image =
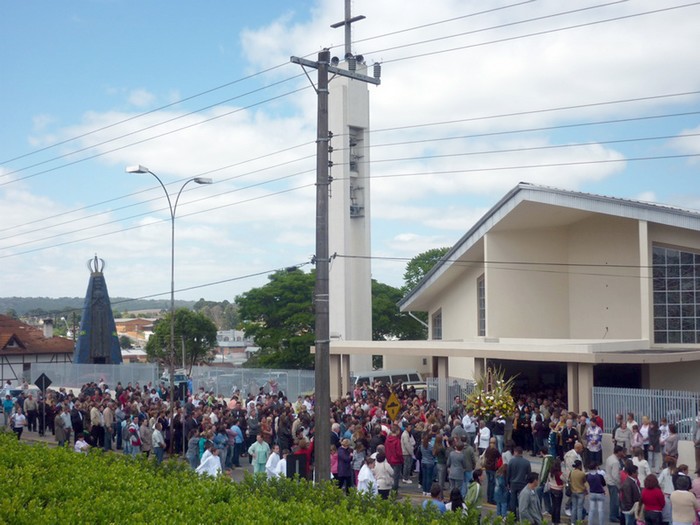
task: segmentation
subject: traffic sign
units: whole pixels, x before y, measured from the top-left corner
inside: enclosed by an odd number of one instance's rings
[[[43,392],[45,392],[52,383],[52,382],[43,372],[35,381],[35,383],[39,389]]]
[[[387,413],[392,421],[397,419],[401,406],[401,405],[395,393],[392,393],[389,398],[386,404],[386,409]]]

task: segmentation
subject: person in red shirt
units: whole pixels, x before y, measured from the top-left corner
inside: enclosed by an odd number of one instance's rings
[[[387,437],[385,443],[386,455],[386,459],[391,467],[394,469],[394,474],[392,490],[398,491],[400,477],[404,460],[400,440],[401,430],[399,426],[394,423],[391,427],[391,432]]]
[[[660,486],[657,478],[654,474],[650,474],[645,478],[644,487],[641,493],[641,501],[644,505],[644,510],[646,525],[662,525],[662,512],[665,505],[665,498]]]

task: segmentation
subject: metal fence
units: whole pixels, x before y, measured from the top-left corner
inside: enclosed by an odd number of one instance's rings
[[[202,387],[208,391],[212,390],[216,393],[223,393],[227,398],[237,389],[246,394],[258,392],[261,386],[266,393],[271,390],[282,391],[292,400],[298,396],[313,392],[314,388],[314,372],[307,370],[279,370],[197,366],[192,369],[191,378],[195,391]],[[63,386],[78,390],[86,383],[103,381],[109,386],[114,387],[119,382],[125,386],[129,383],[142,386],[147,384],[158,385],[163,370],[153,363],[141,364],[99,365],[64,363],[37,363],[32,365],[29,378],[32,383],[43,373],[51,380],[54,387]]]
[[[629,411],[634,414],[636,421],[640,422],[642,416],[647,416],[652,420],[659,421],[663,418],[676,425],[680,439],[691,439],[696,427],[696,418],[700,413],[700,393],[692,392],[650,389],[617,388],[607,387],[593,387],[593,404],[603,419],[606,432],[611,432],[615,424],[615,415],[620,414],[626,415]]]
[[[438,406],[445,412],[449,411],[452,406],[455,396],[459,396],[463,399],[474,390],[475,386],[474,382],[470,380],[459,378],[439,378],[434,377],[426,379],[428,399],[435,399]]]

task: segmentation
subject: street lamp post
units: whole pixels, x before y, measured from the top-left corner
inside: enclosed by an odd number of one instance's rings
[[[171,316],[170,331],[169,354],[170,402],[170,419],[171,429],[174,422],[174,411],[175,403],[174,388],[175,366],[175,348],[174,344],[175,334],[175,307],[174,296],[175,286],[174,282],[175,266],[175,221],[177,205],[181,194],[187,184],[194,182],[198,184],[213,184],[212,178],[202,177],[194,177],[189,179],[181,186],[173,203],[164,183],[156,174],[146,167],[141,165],[126,167],[126,173],[147,173],[151,175],[158,181],[164,192],[168,202],[171,220],[171,277],[170,300],[170,312]],[[170,450],[172,451],[173,440],[171,436],[171,443]],[[186,439],[184,435],[182,440]]]

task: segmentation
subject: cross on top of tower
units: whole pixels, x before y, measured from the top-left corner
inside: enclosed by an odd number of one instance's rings
[[[345,18],[344,20],[331,25],[332,28],[345,27],[345,56],[352,54],[351,47],[351,24],[366,18],[364,15],[360,15],[353,17],[351,15],[351,0],[345,0]]]

